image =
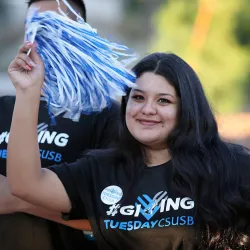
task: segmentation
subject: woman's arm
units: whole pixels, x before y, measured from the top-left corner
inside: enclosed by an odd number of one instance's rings
[[[71,208],[71,203],[63,185],[55,173],[47,169],[41,169],[41,163],[37,138],[37,130],[38,114],[41,90],[44,79],[44,68],[42,60],[37,53],[34,45],[26,43],[21,47],[17,56],[10,65],[8,71],[10,78],[16,89],[16,101],[12,121],[8,146],[7,169],[7,178],[10,185],[11,193],[19,198],[35,205],[59,212],[69,212]],[[31,48],[31,56],[27,56],[27,52]]]

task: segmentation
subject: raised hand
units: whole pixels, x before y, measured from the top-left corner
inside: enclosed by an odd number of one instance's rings
[[[8,69],[8,73],[11,80],[17,91],[19,90],[24,91],[33,89],[36,91],[41,91],[44,79],[44,65],[42,60],[38,54],[36,48],[34,44],[28,42],[24,44],[20,47],[19,51],[15,59],[11,63]],[[29,55],[27,54],[30,49],[31,51]]]

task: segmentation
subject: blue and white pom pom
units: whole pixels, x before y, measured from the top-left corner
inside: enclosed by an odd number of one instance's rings
[[[136,60],[136,56],[125,46],[111,42],[100,37],[95,30],[88,24],[71,7],[66,0],[62,0],[77,17],[77,21],[71,20],[60,8],[59,0],[57,0],[61,14],[52,11],[40,12],[35,10],[30,13],[26,21],[26,40],[31,42],[35,41],[38,53],[43,59],[45,67],[45,78],[43,88],[43,95],[48,104],[50,112],[55,116],[63,113],[64,117],[77,121],[82,113],[87,114],[94,112],[98,112],[111,105],[111,100],[124,95],[128,87],[133,87],[135,82],[135,76],[131,71],[126,68],[129,62]]]

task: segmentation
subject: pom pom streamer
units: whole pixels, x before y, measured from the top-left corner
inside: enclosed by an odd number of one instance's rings
[[[128,87],[133,87],[135,82],[135,76],[130,70],[126,69],[129,63],[136,60],[136,56],[125,46],[111,42],[100,37],[95,30],[80,17],[71,7],[66,0],[63,1],[77,17],[77,21],[72,20],[61,10],[59,4],[59,10],[63,15],[51,11],[41,12],[34,10],[29,14],[26,20],[26,41],[36,42],[38,54],[42,57],[45,67],[45,78],[43,86],[43,99],[48,102],[49,112],[55,116],[64,112],[64,117],[77,121],[82,113],[87,114],[100,111],[111,104],[111,100],[124,95]]]

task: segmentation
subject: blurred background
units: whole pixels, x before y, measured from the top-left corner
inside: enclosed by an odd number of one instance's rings
[[[237,142],[250,147],[250,0],[85,0],[87,11],[88,21],[92,27],[96,28],[101,36],[127,45],[139,53],[140,57],[154,51],[173,52],[185,59],[197,72],[203,84],[206,93],[217,117],[222,136],[231,141]],[[26,5],[25,0],[0,0],[0,96],[15,93],[6,73],[8,65],[15,55],[23,40],[24,26],[24,20],[26,13]]]

